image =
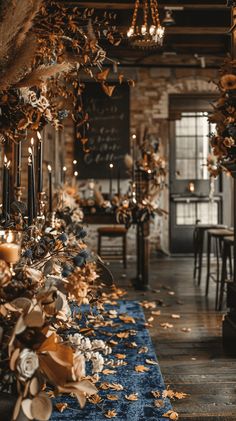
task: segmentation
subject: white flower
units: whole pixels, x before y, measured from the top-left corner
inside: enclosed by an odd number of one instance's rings
[[[102,371],[104,366],[104,359],[102,355],[97,352],[92,354],[92,371],[93,373],[97,373]]]
[[[71,315],[71,310],[66,297],[62,292],[58,291],[57,292],[57,296],[58,294],[61,298],[63,302],[62,308],[60,310],[57,314],[56,317],[60,320],[66,321]]]
[[[86,374],[85,369],[85,359],[83,355],[82,355],[80,351],[78,351],[74,354],[73,363],[73,376],[75,380],[79,380],[84,377],[85,377]]]
[[[19,379],[23,381],[32,378],[32,377],[39,366],[39,362],[37,354],[33,351],[27,348],[26,348],[21,351],[21,352],[18,358],[16,368],[19,374]]]

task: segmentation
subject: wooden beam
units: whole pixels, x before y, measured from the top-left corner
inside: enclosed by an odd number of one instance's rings
[[[114,10],[130,10],[134,9],[134,3],[130,2],[131,3],[123,3],[95,2],[83,1],[81,2],[76,0],[72,1],[68,0],[63,2],[65,6],[78,6],[82,8],[91,8],[100,9],[107,10],[105,9]],[[215,4],[217,5],[209,4],[190,4],[180,3],[176,4],[176,3],[167,2],[164,4],[158,4],[159,9],[169,9],[167,8],[174,9],[179,8],[185,10],[213,10],[211,11],[220,10],[229,10],[225,4]]]

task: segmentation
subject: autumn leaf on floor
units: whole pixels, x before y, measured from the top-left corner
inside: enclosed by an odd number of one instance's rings
[[[105,397],[109,400],[115,401],[119,399],[118,395],[109,394]]]
[[[160,316],[161,312],[160,310],[152,310],[151,313],[153,316]]]
[[[179,399],[184,399],[189,396],[189,395],[183,392],[177,392],[171,389],[167,389],[162,392],[162,396],[163,398],[176,399],[174,398],[181,400]]]
[[[154,360],[147,359],[144,361],[148,364],[153,365],[158,365],[158,362]]]
[[[168,295],[173,296],[175,295],[175,292],[173,291],[168,291]]]
[[[155,401],[154,399],[154,406],[158,408],[160,408],[164,406],[164,401],[160,399],[156,399]]]
[[[101,372],[105,375],[115,374],[116,372],[116,370],[106,369],[105,369]]]
[[[161,323],[160,326],[165,329],[168,329],[173,328],[173,325],[167,322],[163,322],[165,323]]]
[[[161,392],[159,391],[151,391],[151,393],[154,397],[155,398],[160,398],[161,396]]]
[[[55,406],[58,411],[62,413],[68,406],[68,404],[66,403],[56,403]]]
[[[186,332],[186,333],[191,332],[191,328],[189,328],[183,327],[181,330],[181,331]]]
[[[119,315],[119,319],[125,323],[131,323],[135,324],[136,322],[134,318],[133,317],[126,314],[124,315]]]
[[[109,410],[104,414],[106,418],[112,418],[116,417],[117,413],[115,410]]]
[[[126,355],[125,354],[121,354],[117,353],[116,355],[115,353],[115,357],[119,359],[125,359],[126,357]]]
[[[156,303],[154,302],[143,300],[145,301],[140,302],[140,305],[146,309],[155,309],[156,307]]]
[[[145,365],[139,365],[135,366],[135,371],[138,372],[142,373],[145,372],[149,371],[149,368],[144,366]]]
[[[155,317],[151,316],[147,319],[148,323],[150,323],[155,319],[153,318]]]
[[[125,399],[126,399],[130,401],[137,401],[138,399],[138,393],[132,393],[134,394],[126,395],[125,394]]]
[[[109,340],[108,343],[110,346],[115,346],[119,343],[117,341],[113,340]]]
[[[176,319],[180,319],[180,315],[178,314],[173,314],[172,313],[171,318]]]
[[[174,412],[176,411],[169,410],[169,411],[163,414],[162,416],[171,419],[169,420],[177,421],[179,417],[178,418],[178,413]]]

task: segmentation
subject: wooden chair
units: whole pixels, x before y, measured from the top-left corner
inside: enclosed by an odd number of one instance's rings
[[[118,260],[122,259],[124,268],[128,267],[127,266],[127,240],[126,236],[127,232],[126,228],[122,226],[107,226],[98,228],[98,255],[105,259],[114,260]],[[102,238],[109,238],[107,239],[117,238],[121,238],[122,241],[121,244],[112,244],[110,240],[109,243],[102,243]]]

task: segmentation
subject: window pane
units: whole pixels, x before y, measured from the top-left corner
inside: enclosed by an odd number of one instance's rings
[[[197,217],[196,210],[196,204],[194,203],[177,203],[176,206],[176,224],[179,225],[194,225],[196,222]]]
[[[176,162],[176,179],[182,180],[191,179],[195,179],[197,178],[196,173],[196,160],[194,159],[177,159]]]
[[[197,214],[201,224],[217,224],[218,222],[218,205],[216,202],[212,202],[204,203],[201,202],[197,204]]]

